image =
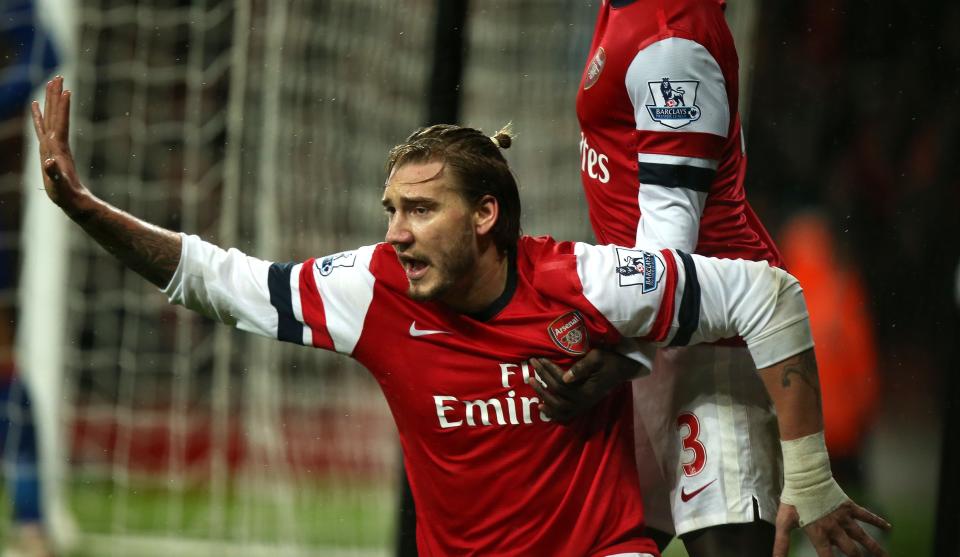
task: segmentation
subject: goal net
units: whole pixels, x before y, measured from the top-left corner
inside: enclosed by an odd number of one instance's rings
[[[398,3],[386,0],[313,1],[219,0],[79,0],[75,5],[77,35],[73,75],[73,143],[78,167],[98,196],[149,221],[275,260],[301,259],[379,241],[383,234],[379,197],[386,150],[423,120],[423,94],[430,57],[431,2]],[[67,239],[66,311],[63,353],[56,421],[62,472],[56,479],[78,530],[74,549],[89,555],[363,555],[384,553],[392,542],[399,454],[394,426],[374,380],[346,358],[257,339],[168,306],[156,289],[120,265],[80,233]]]

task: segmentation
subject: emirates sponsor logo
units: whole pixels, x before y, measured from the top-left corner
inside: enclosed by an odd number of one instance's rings
[[[581,315],[576,311],[571,311],[555,319],[548,327],[548,333],[555,344],[568,353],[575,355],[585,355],[588,344],[588,332],[584,321]]]
[[[581,131],[581,138],[579,146],[581,157],[581,172],[593,180],[597,180],[604,185],[610,182],[610,173],[607,164],[610,161],[606,154],[600,153],[592,147],[590,145],[585,134]]]
[[[551,422],[550,418],[539,409],[540,402],[538,396],[527,396],[532,390],[527,385],[529,381],[534,380],[545,386],[544,382],[526,362],[517,364],[511,363],[499,363],[499,369],[501,390],[492,393],[493,397],[467,400],[447,394],[433,396],[438,423],[441,429],[452,429],[464,427],[482,427],[523,426]]]

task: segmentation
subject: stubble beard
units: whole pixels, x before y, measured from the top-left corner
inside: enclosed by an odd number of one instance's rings
[[[463,232],[450,247],[432,261],[430,271],[434,273],[437,277],[434,284],[424,289],[418,289],[411,283],[408,290],[408,294],[411,299],[422,302],[441,299],[452,293],[454,288],[476,266],[476,258],[473,253],[473,238],[471,228],[465,228]]]

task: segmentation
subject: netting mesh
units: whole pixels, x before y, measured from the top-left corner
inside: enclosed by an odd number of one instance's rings
[[[80,12],[81,41],[74,101],[75,154],[95,191],[114,204],[152,222],[191,233],[271,259],[298,259],[378,241],[383,223],[378,197],[386,150],[422,120],[424,87],[430,59],[430,3],[358,2],[206,1],[83,2]],[[96,246],[77,236],[72,248],[69,348],[64,426],[71,432],[71,503],[83,533],[122,539],[104,543],[105,549],[122,555],[133,537],[196,540],[199,553],[231,542],[231,555],[269,545],[316,554],[320,547],[386,548],[391,535],[397,454],[395,432],[381,395],[368,375],[346,359],[251,338],[173,309],[141,278],[124,271]]]
[[[521,224],[526,234],[550,234],[566,240],[587,240],[592,238],[584,199],[579,182],[579,129],[574,109],[575,97],[592,35],[597,6],[577,0],[539,0],[518,2],[504,1],[472,2],[469,17],[470,46],[464,75],[463,118],[465,124],[479,127],[492,133],[508,121],[513,122],[517,137],[513,146],[505,152],[519,181],[524,214]]]

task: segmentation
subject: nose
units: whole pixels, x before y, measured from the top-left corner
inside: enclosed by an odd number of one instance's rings
[[[396,247],[406,247],[413,243],[413,234],[407,222],[403,217],[401,213],[397,211],[388,222],[388,226],[385,238],[385,241]]]

